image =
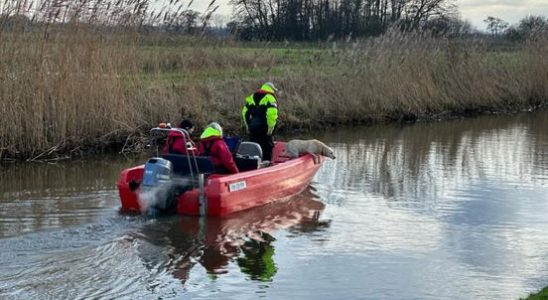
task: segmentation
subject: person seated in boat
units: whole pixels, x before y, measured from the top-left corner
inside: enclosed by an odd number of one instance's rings
[[[223,131],[221,126],[217,122],[213,122],[206,127],[200,137],[200,142],[198,146],[198,152],[200,156],[209,156],[216,171],[216,173],[223,174],[234,174],[239,172],[231,153],[226,143],[223,138]]]
[[[182,133],[174,130],[169,132],[168,136],[163,148],[162,152],[164,155],[169,154],[178,154],[182,155],[193,154],[197,154],[197,150],[196,146],[191,137],[191,136],[195,129],[193,124],[189,119],[185,119],[180,122],[178,129],[179,128],[186,130],[190,136],[186,138],[184,138]]]

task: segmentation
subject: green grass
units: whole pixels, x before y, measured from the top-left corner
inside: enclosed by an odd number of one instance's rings
[[[524,300],[548,300],[548,287],[545,287],[545,288],[537,293],[529,295],[526,299],[525,297]]]
[[[222,47],[214,46],[197,46],[182,45],[156,46],[148,45],[139,47],[138,51],[143,58],[141,65],[142,72],[139,77],[151,86],[177,85],[195,82],[220,82],[237,78],[244,80],[251,80],[266,75],[280,77],[287,73],[295,75],[304,73],[312,67],[316,72],[327,73],[333,75],[342,73],[344,69],[340,67],[345,63],[334,52],[326,49],[292,48],[270,48],[248,47],[243,43],[239,47],[233,46]],[[194,56],[198,50],[203,56],[213,59],[237,59],[239,63],[218,65],[204,64],[190,66],[184,62],[190,56]],[[164,58],[159,64],[158,57]],[[155,67],[149,67],[152,63]]]
[[[140,78],[152,86],[178,85],[196,82],[213,81],[224,81],[230,79],[238,78],[248,80],[259,77],[266,73],[276,76],[281,76],[285,70],[281,67],[276,67],[268,68],[262,67],[260,68],[247,68],[224,70],[202,70],[189,73],[179,72],[167,72],[155,74],[145,73],[141,74]]]

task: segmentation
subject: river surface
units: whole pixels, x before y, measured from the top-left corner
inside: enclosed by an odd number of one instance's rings
[[[121,169],[140,163],[143,159],[116,156],[86,161],[0,165],[0,299],[293,299],[517,299],[548,285],[548,112],[512,116],[492,116],[463,120],[401,126],[376,126],[349,128],[299,136],[319,138],[332,147],[337,158],[324,164],[307,190],[291,200],[246,211],[225,219],[182,217],[151,218],[118,214],[119,200],[115,184]]]

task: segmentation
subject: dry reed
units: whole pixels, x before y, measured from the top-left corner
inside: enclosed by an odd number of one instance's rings
[[[280,48],[268,45],[250,47],[246,44],[161,33],[142,33],[137,25],[152,14],[132,8],[133,3],[120,6],[117,13],[97,10],[91,14],[82,13],[67,20],[69,13],[65,13],[64,21],[47,21],[53,8],[44,9],[32,23],[25,19],[16,22],[13,16],[0,15],[0,158],[39,158],[70,154],[76,151],[137,144],[145,131],[161,121],[175,122],[184,117],[192,118],[201,126],[215,119],[233,131],[240,126],[239,113],[244,98],[262,81],[273,80],[284,90],[279,99],[282,130],[379,121],[428,119],[484,111],[514,111],[541,107],[548,101],[548,41],[540,39],[509,52],[488,52],[472,41],[453,41],[391,32],[379,39],[325,47],[300,49]]]

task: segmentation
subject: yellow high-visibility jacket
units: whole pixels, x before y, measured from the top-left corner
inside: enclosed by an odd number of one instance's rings
[[[249,96],[245,99],[245,104],[242,110],[242,122],[245,128],[248,132],[261,133],[271,135],[275,129],[278,117],[278,110],[276,98],[274,92],[271,87],[267,85],[264,85],[253,94]]]

